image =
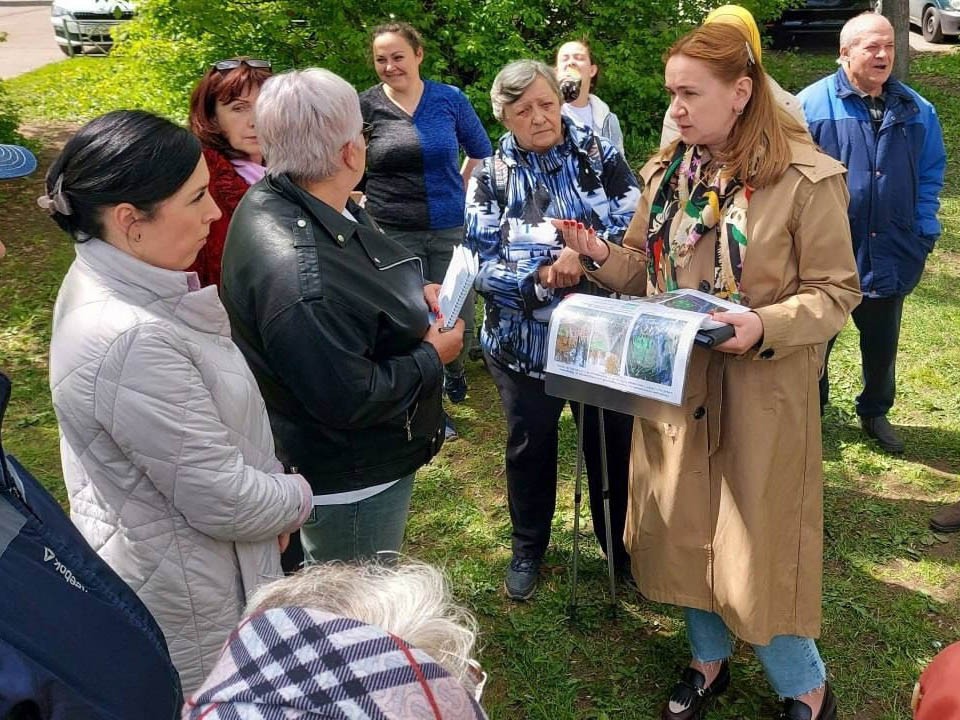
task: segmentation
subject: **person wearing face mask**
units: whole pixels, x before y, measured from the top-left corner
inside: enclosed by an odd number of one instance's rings
[[[626,538],[636,582],[645,598],[682,607],[692,656],[661,710],[660,720],[702,719],[712,699],[731,684],[732,637],[751,644],[775,692],[784,699],[783,720],[834,720],[837,706],[815,640],[821,629],[823,482],[817,380],[826,341],[840,329],[860,298],[846,209],[848,197],[841,164],[818,150],[803,127],[775,102],[763,70],[737,28],[713,22],[682,36],[666,53],[665,84],[680,138],[641,168],[642,198],[621,246],[584,229],[564,228],[565,245],[581,254],[589,277],[610,290],[636,295],[653,295],[680,288],[704,289],[749,308],[750,312],[715,314],[716,319],[734,326],[735,337],[711,349],[692,348],[681,407],[650,401],[636,420],[630,467],[630,505]]]
[[[426,282],[441,283],[448,268],[454,247],[464,241],[465,188],[471,173],[480,160],[493,154],[489,137],[465,94],[456,87],[420,78],[420,68],[424,58],[423,39],[415,28],[405,22],[392,22],[374,28],[371,43],[374,67],[381,82],[359,94],[364,123],[370,126],[366,172],[362,184],[366,200],[364,207],[382,228],[420,259]],[[474,327],[472,291],[460,315],[465,322],[465,344],[462,352],[444,367],[444,392],[452,403],[464,402],[468,388],[463,369]],[[448,438],[456,435],[448,420]],[[466,156],[461,168],[461,152]]]
[[[609,110],[609,106],[592,92],[600,76],[599,68],[594,59],[592,50],[586,38],[562,44],[556,53],[555,68],[565,101],[562,107],[563,114],[607,139],[624,155],[624,147],[622,130],[617,116]]]
[[[190,98],[189,127],[202,143],[204,156],[210,173],[209,193],[223,214],[211,224],[208,240],[189,269],[197,272],[202,286],[220,284],[222,254],[230,221],[240,200],[251,185],[263,178],[265,171],[262,152],[257,138],[254,120],[255,104],[262,85],[271,74],[271,62],[242,56],[214,63],[195,88]]]
[[[303,476],[285,473],[276,457],[265,404],[243,355],[231,339],[227,315],[214,287],[200,288],[196,274],[188,271],[220,212],[208,192],[209,175],[199,141],[187,131],[160,117],[141,111],[115,111],[89,122],[70,139],[47,173],[41,205],[76,242],[76,255],[57,295],[50,348],[50,385],[61,438],[61,459],[73,522],[97,553],[133,588],[162,628],[185,692],[198,687],[259,583],[281,576],[280,553],[311,511],[312,493]]]
[[[856,410],[863,432],[888,453],[903,453],[904,443],[887,418],[895,400],[896,383],[895,370],[903,303],[921,279],[925,262],[942,230],[938,219],[939,193],[943,189],[946,158],[942,132],[935,108],[911,88],[892,77],[895,47],[893,26],[881,15],[870,12],[851,18],[840,31],[839,70],[807,87],[799,94],[813,138],[823,150],[846,165],[850,197],[849,216],[853,243],[864,299],[852,316],[860,335],[863,389],[856,399]],[[960,507],[955,506],[933,520],[938,531],[960,530]],[[829,400],[828,361],[834,340],[830,341],[820,385],[821,411]]]

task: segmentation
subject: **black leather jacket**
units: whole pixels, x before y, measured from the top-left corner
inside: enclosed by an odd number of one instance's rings
[[[360,223],[354,222],[294,184],[287,176],[267,178],[247,191],[232,220],[223,257],[221,295],[231,321],[233,337],[247,359],[265,399],[281,462],[305,475],[318,495],[354,490],[398,479],[429,461],[442,445],[442,364],[433,346],[421,340],[429,326],[420,261],[381,231],[366,212],[351,202],[347,208]]]

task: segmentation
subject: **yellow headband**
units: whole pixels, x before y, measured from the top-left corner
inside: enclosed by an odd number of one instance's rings
[[[757,62],[761,62],[762,48],[759,30],[751,13],[743,7],[736,5],[723,5],[712,10],[704,20],[704,25],[711,23],[723,23],[736,26],[743,32]]]

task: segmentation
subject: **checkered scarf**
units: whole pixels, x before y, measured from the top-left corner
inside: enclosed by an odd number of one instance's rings
[[[247,618],[231,635],[211,675],[184,707],[182,720],[486,720],[486,715],[462,684],[427,654],[375,626],[316,610],[292,607],[269,610]]]

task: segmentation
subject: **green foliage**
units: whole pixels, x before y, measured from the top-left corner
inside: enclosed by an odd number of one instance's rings
[[[18,129],[20,122],[19,109],[8,92],[2,81],[0,81],[0,143],[22,143],[23,139],[18,133]]]
[[[184,116],[188,92],[211,61],[239,54],[272,59],[275,68],[322,66],[340,74],[361,90],[376,82],[369,53],[370,30],[378,24],[393,19],[408,20],[422,32],[427,45],[422,75],[462,87],[494,137],[503,131],[492,118],[488,93],[492,80],[502,66],[515,58],[536,57],[552,63],[554,51],[563,40],[584,36],[590,39],[605,74],[599,92],[620,116],[626,131],[629,156],[640,157],[658,131],[666,100],[662,88],[662,54],[671,42],[702,17],[709,6],[698,0],[625,0],[616,4],[594,0],[481,0],[472,4],[456,0],[387,0],[377,5],[375,14],[366,0],[347,0],[335,3],[302,3],[296,0],[225,0],[213,4],[204,0],[142,0],[138,19],[127,26],[114,52],[133,61],[139,87],[130,87],[129,77],[115,76],[113,82],[123,83],[146,105],[169,107],[168,115]],[[759,0],[747,4],[760,22],[778,13],[790,0]]]

